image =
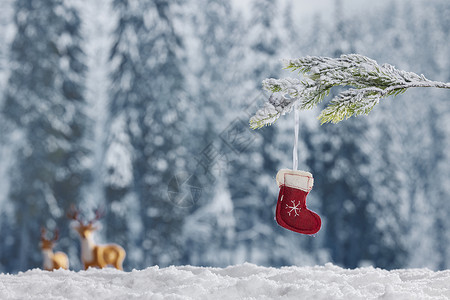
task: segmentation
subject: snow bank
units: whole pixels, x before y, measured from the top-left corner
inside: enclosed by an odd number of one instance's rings
[[[358,299],[450,299],[450,270],[436,272],[426,269],[411,269],[387,271],[370,267],[348,270],[329,264],[323,266],[270,268],[247,264],[222,268],[207,268],[188,266],[170,267],[166,268],[152,267],[140,271],[124,272],[113,269],[91,270],[78,272],[61,270],[50,272],[35,269],[15,275],[0,274],[0,299],[205,299]]]

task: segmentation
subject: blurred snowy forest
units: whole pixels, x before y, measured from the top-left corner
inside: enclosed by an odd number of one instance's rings
[[[336,125],[319,125],[318,111],[301,112],[299,167],[315,175],[315,185],[306,204],[322,217],[323,229],[312,238],[281,229],[273,219],[278,190],[274,177],[279,168],[292,168],[293,116],[285,116],[273,126],[254,131],[248,128],[248,119],[268,96],[261,91],[261,81],[266,78],[283,76],[280,59],[312,55],[336,57],[345,53],[359,53],[404,70],[422,73],[432,80],[450,82],[450,2],[446,0],[382,1],[379,6],[350,10],[347,1],[333,1],[326,14],[301,15],[301,6],[290,1],[250,0],[239,4],[216,0],[169,1],[165,0],[44,1],[0,0],[0,272],[15,272],[42,266],[39,245],[40,227],[60,228],[60,240],[55,249],[67,252],[73,269],[81,269],[79,240],[65,215],[71,204],[76,204],[87,218],[93,217],[93,208],[103,206],[107,212],[96,238],[100,242],[116,242],[126,249],[125,269],[186,264],[204,266],[223,266],[247,262],[268,266],[323,264],[329,261],[345,267],[372,265],[388,269],[413,267],[450,268],[450,106],[448,90],[413,89],[400,96],[383,100],[368,117],[352,118]]]

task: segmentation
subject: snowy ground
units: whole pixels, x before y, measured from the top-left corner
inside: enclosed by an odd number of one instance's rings
[[[435,272],[425,269],[409,269],[389,271],[371,268],[345,269],[329,264],[324,266],[269,268],[248,264],[244,264],[225,268],[207,268],[184,266],[163,268],[151,267],[141,271],[123,272],[112,269],[82,271],[78,272],[61,270],[49,272],[36,269],[14,275],[0,274],[0,299],[314,299],[397,299],[450,299],[450,270]]]

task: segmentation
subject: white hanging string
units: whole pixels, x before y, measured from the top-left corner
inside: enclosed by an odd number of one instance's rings
[[[299,111],[295,106],[294,109],[294,117],[295,121],[294,134],[295,135],[293,153],[293,170],[297,170],[298,166],[298,144],[299,124]]]

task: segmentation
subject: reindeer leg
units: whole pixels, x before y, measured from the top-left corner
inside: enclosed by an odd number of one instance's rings
[[[96,258],[99,268],[104,268],[108,265],[107,264],[105,260],[104,255],[105,254],[102,247],[96,246],[94,249],[94,257]]]

